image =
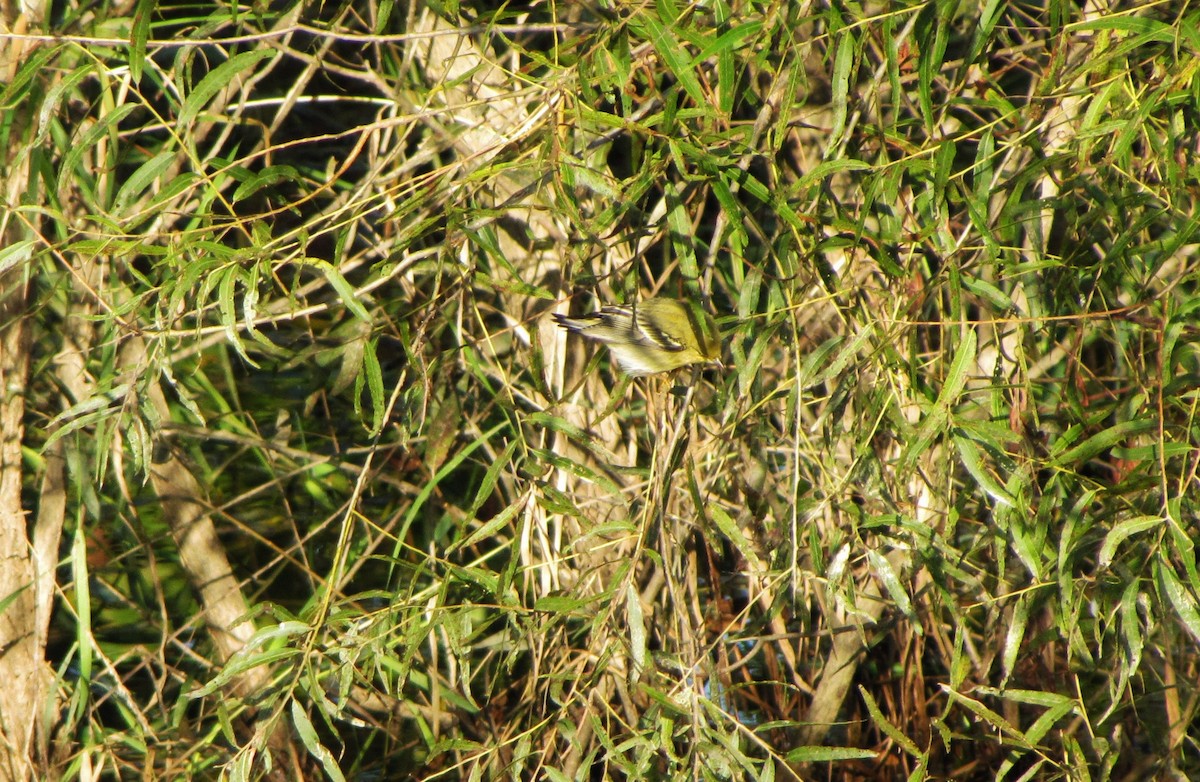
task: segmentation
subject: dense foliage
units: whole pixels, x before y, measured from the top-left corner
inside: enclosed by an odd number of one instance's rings
[[[659,2],[64,6],[17,37],[27,47],[3,85],[3,137],[24,187],[7,195],[0,275],[26,297],[0,327],[28,330],[21,495],[31,518],[62,530],[46,655],[54,674],[37,761],[46,778],[617,779],[1105,779],[1200,777],[1200,576],[1196,571],[1200,264],[1196,240],[1200,129],[1200,12],[1185,3],[844,3]],[[723,329],[725,367],[624,382],[605,353],[566,335],[548,316],[652,295],[698,300]]]

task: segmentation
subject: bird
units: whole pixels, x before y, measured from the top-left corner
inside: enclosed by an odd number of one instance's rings
[[[672,298],[650,298],[631,305],[608,305],[596,312],[573,317],[557,313],[553,316],[558,325],[571,332],[606,345],[625,374],[636,377],[671,371],[692,364],[719,363],[720,345],[719,335],[712,317],[701,309]]]

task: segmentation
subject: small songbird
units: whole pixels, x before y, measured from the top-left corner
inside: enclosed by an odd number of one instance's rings
[[[712,317],[698,307],[693,308],[677,300],[665,298],[652,298],[627,306],[605,306],[597,312],[575,317],[554,313],[555,321],[565,329],[606,345],[624,373],[634,377],[669,371],[692,364],[717,362],[720,352],[719,335]]]

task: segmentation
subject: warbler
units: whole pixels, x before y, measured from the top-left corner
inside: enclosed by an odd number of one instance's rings
[[[692,364],[716,362],[720,353],[719,336],[713,319],[705,312],[677,300],[666,298],[652,298],[627,306],[604,306],[597,312],[575,317],[554,313],[555,321],[565,329],[606,345],[623,372],[631,376],[641,376],[670,371]]]

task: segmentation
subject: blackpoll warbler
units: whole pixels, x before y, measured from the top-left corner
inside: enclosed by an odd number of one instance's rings
[[[554,313],[555,321],[565,329],[607,345],[623,372],[633,377],[669,371],[692,364],[715,362],[720,354],[719,336],[712,318],[702,310],[673,299],[652,298],[629,306],[606,306],[597,312],[575,317]]]

